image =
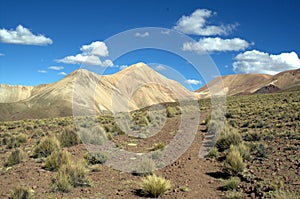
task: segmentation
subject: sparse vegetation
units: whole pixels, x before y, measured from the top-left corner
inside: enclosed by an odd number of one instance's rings
[[[224,172],[231,176],[235,176],[239,174],[243,171],[245,167],[242,156],[241,156],[239,151],[235,147],[231,149],[226,156],[226,158],[223,163],[223,168]]]
[[[98,152],[96,153],[92,153],[94,154],[88,153],[85,155],[85,159],[89,162],[88,163],[93,165],[94,164],[104,164],[107,160],[108,159],[107,155],[102,152]]]
[[[68,147],[73,146],[79,144],[80,144],[80,139],[75,129],[70,127],[66,127],[61,133],[58,138],[59,138],[60,143],[62,147]]]
[[[149,114],[147,109],[137,111],[130,113],[130,123],[128,128],[137,134],[137,138],[125,135],[115,122],[111,115],[101,115],[90,118],[82,117],[78,131],[88,145],[98,145],[110,140],[123,149],[138,153],[148,153],[151,160],[147,159],[140,161],[141,165],[135,171],[139,176],[124,174],[100,164],[107,160],[106,154],[88,155],[84,156],[88,165],[81,164],[82,172],[71,169],[66,165],[78,165],[68,158],[71,152],[76,161],[83,161],[82,156],[87,152],[83,145],[76,146],[78,142],[73,121],[71,117],[0,122],[0,156],[3,165],[0,169],[0,175],[2,179],[8,186],[3,187],[0,195],[9,196],[9,190],[14,177],[19,178],[22,186],[29,185],[36,190],[49,189],[43,184],[28,184],[26,180],[32,178],[37,179],[37,175],[41,175],[41,181],[46,174],[52,178],[51,186],[55,191],[70,192],[68,196],[90,197],[95,190],[101,190],[95,180],[95,187],[83,188],[79,186],[89,186],[90,182],[87,177],[89,175],[102,183],[113,183],[111,190],[116,192],[117,197],[131,197],[138,181],[153,173],[160,174],[160,160],[166,157],[162,150],[178,131],[175,124],[178,120],[180,112],[176,103],[168,105],[174,110],[172,118],[166,118],[165,108],[163,115]],[[195,159],[204,171],[203,165],[210,165],[212,169],[222,167],[224,173],[215,172],[210,175],[215,178],[223,177],[216,183],[212,183],[210,187],[220,188],[220,197],[229,198],[249,198],[254,196],[258,198],[299,198],[297,166],[300,160],[299,136],[300,122],[299,118],[300,102],[300,91],[291,93],[279,93],[264,95],[253,95],[228,97],[225,129],[221,132],[217,147],[212,148],[207,157],[216,158],[212,160],[204,160],[205,164],[196,158],[183,157],[184,162],[180,159],[166,168],[165,177],[172,179],[174,190],[168,196],[172,197],[193,196],[196,186],[191,182],[174,181],[175,177],[184,176],[189,172],[188,168],[198,168],[195,164]],[[213,116],[210,120],[209,111],[210,100],[203,104],[201,100],[201,110],[206,111],[208,116],[201,124],[200,129],[203,133],[209,134],[220,127],[220,123]],[[140,139],[149,137],[152,125],[159,125],[162,119],[166,119],[167,129],[161,131],[167,135],[147,139]],[[50,198],[59,198],[65,194],[54,192],[39,192],[39,197]],[[71,179],[84,179],[76,181],[80,183],[73,183]],[[205,125],[209,125],[213,126],[205,131]],[[122,189],[118,189],[119,183],[122,183]],[[145,194],[149,197],[155,197],[150,194]],[[37,159],[31,159],[31,155]],[[41,168],[52,171],[48,172]],[[15,151],[24,151],[19,153]],[[13,166],[18,163],[22,164]]]
[[[70,165],[71,163],[71,155],[68,151],[64,150],[60,150],[62,151],[55,151],[49,156],[47,158],[45,162],[44,168],[47,170],[52,171],[56,171],[61,167],[59,166],[66,165]]]
[[[34,150],[33,157],[37,158],[42,157],[47,157],[52,154],[51,153],[59,150],[60,148],[60,144],[56,137],[52,136],[53,137],[47,137],[43,138],[39,144],[38,144]]]
[[[163,196],[170,188],[171,190],[171,182],[162,177],[159,177],[155,175],[149,175],[142,179],[142,181],[141,188],[144,195],[152,197],[158,197]]]
[[[239,152],[243,159],[245,159],[249,160],[250,156],[250,151],[248,147],[243,143],[241,143],[237,145],[230,145],[229,151],[234,150],[240,151]]]
[[[9,167],[20,163],[22,160],[24,155],[22,150],[18,149],[14,149],[16,150],[12,151],[8,158],[6,163],[5,166]]]
[[[26,134],[18,134],[20,135],[15,135],[7,137],[4,139],[2,139],[2,143],[7,145],[8,150],[9,149],[16,148],[21,146],[21,144],[26,143],[27,139],[28,139]]]
[[[238,131],[235,128],[227,126],[224,126],[222,130],[221,134],[217,141],[216,146],[217,147],[220,152],[221,150],[221,152],[226,150],[229,149],[230,145],[238,145],[242,142],[242,138]]]
[[[144,158],[140,163],[137,168],[135,172],[136,174],[141,175],[143,176],[152,174],[155,169],[155,164],[153,160],[148,158]]]
[[[211,158],[217,158],[219,156],[219,152],[217,148],[218,147],[212,147],[206,156],[206,157]]]
[[[280,190],[281,191],[277,191],[272,194],[274,198],[275,199],[299,199],[299,195],[295,194],[297,193],[291,192]]]
[[[153,151],[160,150],[164,149],[165,148],[165,144],[161,142],[157,143],[154,143],[151,150]]]
[[[81,163],[72,163],[74,164],[65,165],[67,164],[62,165],[58,170],[58,175],[54,178],[53,179],[52,189],[55,191],[69,192],[70,191],[72,187],[85,186],[90,186],[90,182],[86,175],[87,171]]]
[[[241,181],[239,177],[232,177],[229,179],[224,181],[224,186],[222,187],[226,190],[236,190],[238,187]]]
[[[31,189],[26,187],[20,187],[20,186],[15,188],[10,192],[9,197],[9,199],[34,199],[34,190]]]
[[[228,199],[242,199],[243,198],[241,193],[236,191],[229,191],[231,192],[227,192],[226,197]]]

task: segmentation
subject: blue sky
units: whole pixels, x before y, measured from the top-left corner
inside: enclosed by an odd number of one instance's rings
[[[1,0],[0,5],[0,83],[10,84],[35,85],[57,81],[67,74],[81,67],[81,63],[94,67],[105,69],[104,74],[110,74],[116,72],[129,65],[142,61],[150,65],[160,72],[168,76],[168,69],[176,71],[183,77],[182,83],[189,83],[188,88],[193,90],[202,86],[214,77],[203,77],[184,59],[169,52],[155,49],[143,49],[130,52],[114,60],[109,59],[114,50],[106,41],[114,35],[131,29],[147,27],[159,27],[181,32],[195,41],[191,42],[183,41],[180,50],[198,56],[202,56],[204,52],[208,53],[222,75],[241,73],[260,73],[275,74],[284,70],[300,68],[299,56],[300,52],[300,22],[299,1],[295,0],[279,1],[266,0],[262,2],[257,0],[245,1],[228,0],[224,1],[217,0],[157,1],[95,1],[65,1],[52,0],[48,1],[27,0],[29,1]],[[144,40],[151,39],[151,32],[143,31],[138,31],[132,36]],[[117,45],[128,45],[125,41]]]

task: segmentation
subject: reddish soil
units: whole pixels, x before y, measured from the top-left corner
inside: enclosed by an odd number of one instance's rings
[[[8,198],[9,191],[18,185],[30,187],[35,190],[35,198],[116,198],[139,198],[143,197],[139,193],[141,178],[143,177],[127,173],[114,170],[104,165],[99,165],[99,171],[89,171],[88,175],[92,182],[92,187],[78,187],[73,189],[68,193],[52,192],[50,186],[52,178],[56,172],[47,171],[42,168],[43,164],[27,156],[22,163],[13,166],[7,172],[5,167],[1,165],[2,171],[0,169],[0,198]],[[175,162],[155,172],[157,175],[162,176],[170,180],[172,184],[172,189],[163,197],[168,199],[179,198],[222,198],[222,192],[217,189],[222,186],[222,182],[212,176],[220,170],[218,162],[213,160],[198,158],[199,151],[204,135],[205,125],[199,125],[199,129],[193,142],[187,151]],[[161,132],[150,138],[144,139],[136,139],[137,143],[137,147],[131,147],[125,146],[125,150],[140,151],[148,151],[154,143],[164,142],[166,145],[171,140],[173,136],[170,132],[175,131],[176,127],[180,120],[180,115],[168,120]],[[84,145],[79,145],[68,148],[74,159],[82,160],[87,151]],[[37,139],[31,139],[20,147],[29,154],[31,154],[32,148],[36,143]],[[117,143],[125,143],[132,142],[133,139],[123,135],[113,139]],[[5,162],[11,150],[3,148],[0,154],[1,163]],[[200,122],[205,119],[208,115],[201,115]],[[180,189],[185,186],[190,190],[185,192]]]

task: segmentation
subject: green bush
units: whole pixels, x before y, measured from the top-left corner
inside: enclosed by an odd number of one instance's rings
[[[170,118],[175,116],[177,112],[176,107],[167,107],[166,111],[167,113],[167,117],[169,117]]]
[[[98,126],[94,126],[90,131],[86,129],[80,129],[79,133],[80,137],[80,138],[84,144],[101,145],[105,143],[108,139],[106,136],[106,132],[103,127]]]
[[[240,178],[236,177],[231,177],[231,178],[225,181],[223,188],[226,190],[233,190],[237,189],[241,181]]]
[[[108,159],[107,155],[101,152],[96,152],[98,153],[92,153],[94,154],[89,153],[85,155],[85,159],[87,160],[89,164],[104,164],[107,160]]]
[[[242,156],[241,156],[239,151],[235,148],[232,148],[228,153],[226,156],[226,158],[223,163],[223,169],[225,173],[231,175],[231,176],[235,176],[239,174],[243,171],[245,167]]]
[[[136,174],[144,176],[144,175],[148,175],[152,174],[155,169],[155,164],[153,160],[151,159],[146,158],[142,160],[138,166],[135,172]]]
[[[212,147],[206,156],[206,157],[211,158],[217,158],[219,155],[218,149],[216,147]]]
[[[266,145],[261,143],[257,145],[256,152],[256,156],[258,157],[265,158],[269,155],[270,151],[270,148]]]
[[[54,152],[49,156],[48,156],[45,162],[44,168],[47,170],[52,171],[57,171],[63,164],[70,165],[71,161],[71,155],[68,151],[64,150],[60,151],[56,151]]]
[[[69,192],[72,188],[72,186],[70,182],[70,178],[68,174],[66,173],[65,169],[63,170],[59,169],[57,175],[53,178],[52,179],[52,190],[54,191]]]
[[[232,192],[228,192],[226,195],[226,198],[229,199],[242,199],[243,198],[241,193],[236,191],[230,191]]]
[[[299,199],[299,197],[296,193],[292,192],[285,191],[279,190],[281,191],[276,191],[272,194],[274,198],[275,199]]]
[[[65,164],[60,167],[56,176],[53,180],[52,189],[55,191],[69,192],[70,191],[72,187],[85,186],[90,186],[90,182],[86,176],[87,172],[83,165],[78,163],[76,164],[71,164],[67,165]]]
[[[9,199],[34,199],[34,190],[30,189],[31,188],[21,187],[17,187],[15,188],[11,191],[9,195]]]
[[[243,137],[244,140],[247,141],[260,141],[262,137],[262,135],[260,133],[256,132],[247,132]]]
[[[41,140],[41,141],[36,147],[34,150],[33,155],[33,157],[37,158],[44,157],[48,157],[51,153],[59,150],[60,148],[60,144],[56,137],[46,137]]]
[[[153,151],[160,150],[164,149],[165,148],[165,144],[161,142],[157,143],[154,143],[151,150]]]
[[[149,121],[147,117],[145,116],[141,116],[139,119],[139,120],[138,124],[143,127],[148,126],[149,125]]]
[[[15,149],[9,156],[7,161],[5,165],[8,167],[18,164],[22,161],[23,157],[23,151],[19,149]]]
[[[79,144],[81,143],[79,142],[81,142],[79,137],[78,134],[77,134],[75,129],[70,127],[68,127],[64,129],[61,133],[58,138],[60,142],[62,147],[68,147],[73,146]]]
[[[162,177],[159,177],[155,175],[149,175],[142,179],[142,181],[141,188],[144,195],[152,197],[158,197],[163,196],[170,188],[171,190],[171,182]]]
[[[224,151],[228,149],[229,149],[230,145],[237,145],[241,143],[242,142],[242,138],[238,131],[234,128],[226,126],[225,125],[222,131],[220,136],[217,141],[216,146],[220,152]]]
[[[26,134],[19,134],[21,135],[14,136],[8,137],[10,138],[5,138],[2,140],[3,144],[6,144],[9,149],[15,148],[19,147],[22,143],[26,143],[28,138]]]
[[[161,158],[163,155],[164,154],[160,151],[159,150],[151,152],[151,157],[153,160],[157,160]]]
[[[238,150],[243,159],[249,160],[250,158],[250,149],[243,143],[241,143],[237,145],[230,145],[230,149],[228,150]]]

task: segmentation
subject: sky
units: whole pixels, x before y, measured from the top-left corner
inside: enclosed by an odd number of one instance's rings
[[[171,1],[165,0],[133,0],[129,1],[115,0],[106,1],[88,0],[78,0],[74,1],[60,0],[39,1],[35,0],[0,0],[0,83],[15,85],[35,85],[49,83],[57,81],[78,68],[87,68],[98,71],[105,75],[114,73],[138,62],[143,62],[149,65],[154,69],[170,78],[175,79],[191,90],[196,90],[219,75],[224,75],[244,73],[261,73],[273,75],[282,71],[300,68],[299,56],[300,52],[300,11],[300,1],[296,0],[261,1],[255,0],[245,1],[228,0],[224,1],[218,0],[175,0]],[[216,67],[218,74],[206,73]],[[201,61],[191,63],[189,58]],[[123,55],[122,50],[128,49]],[[174,74],[181,77],[177,79]]]

